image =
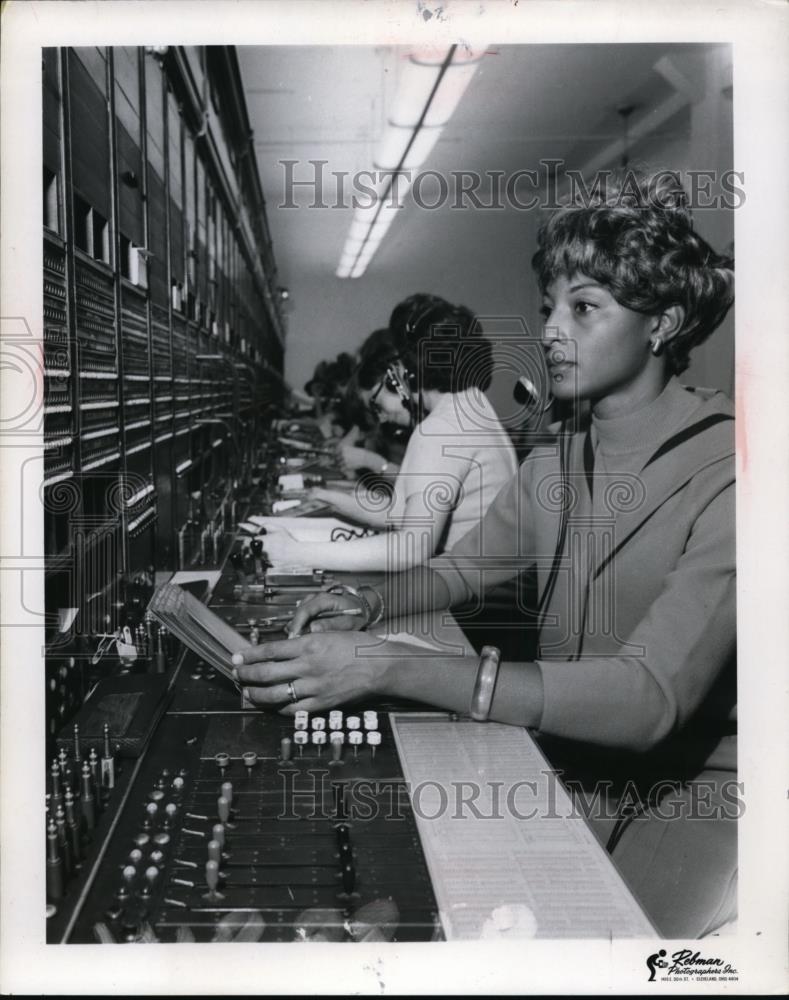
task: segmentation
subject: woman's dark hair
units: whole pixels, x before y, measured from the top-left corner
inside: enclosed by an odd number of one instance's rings
[[[324,403],[329,404],[341,396],[354,371],[355,361],[354,356],[346,352],[341,352],[334,361],[328,361],[324,360],[317,363],[312,378],[304,386],[305,392]]]
[[[678,334],[665,344],[668,364],[674,373],[680,373],[688,367],[690,351],[707,338],[722,321],[733,300],[734,288],[733,259],[716,253],[694,229],[688,199],[677,174],[666,170],[651,175],[629,170],[595,185],[590,193],[555,211],[541,226],[538,235],[538,249],[531,261],[543,294],[558,275],[570,277],[578,272],[608,288],[616,301],[624,307],[647,315],[657,315],[673,305],[684,309],[684,322]]]
[[[421,313],[434,306],[445,306],[451,309],[451,303],[439,296],[426,293],[416,293],[407,297],[395,306],[390,315],[388,328],[396,343],[402,343],[406,330]]]
[[[395,307],[390,320],[390,328],[398,355],[420,389],[447,392],[458,392],[471,387],[487,390],[492,376],[492,350],[474,313],[464,306],[456,306],[435,296],[420,295],[414,296]]]
[[[363,390],[370,390],[378,383],[385,374],[387,367],[395,362],[398,358],[398,352],[388,327],[375,331],[369,336],[360,349],[360,361],[354,375],[355,380],[359,388]]]
[[[378,352],[382,349],[393,344],[393,339],[389,327],[384,327],[372,331],[362,343],[358,350],[358,360],[361,362],[365,360],[367,356]]]

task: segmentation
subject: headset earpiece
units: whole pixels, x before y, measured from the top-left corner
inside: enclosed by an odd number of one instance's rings
[[[404,385],[397,371],[393,366],[387,367],[386,376],[388,387],[398,395],[404,407],[411,410],[412,404],[412,398],[411,393],[408,388]],[[410,385],[413,377],[407,372],[405,373]]]

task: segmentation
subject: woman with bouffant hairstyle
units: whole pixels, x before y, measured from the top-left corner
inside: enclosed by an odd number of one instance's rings
[[[720,392],[685,387],[676,380],[692,349],[712,333],[732,303],[733,269],[696,232],[677,176],[664,173],[653,179],[629,173],[588,202],[568,205],[554,212],[541,228],[533,261],[543,299],[543,344],[552,392],[570,414],[523,462],[515,479],[499,493],[479,527],[465,535],[452,550],[393,584],[364,590],[362,601],[351,593],[318,595],[300,607],[292,629],[331,633],[274,643],[249,653],[238,672],[260,705],[313,710],[381,692],[534,729],[553,764],[566,772],[592,809],[591,821],[658,930],[668,937],[704,936],[734,918],[737,859],[736,818],[742,806],[736,784],[736,623],[734,435],[732,405]],[[457,605],[529,567],[537,567],[539,648],[534,659],[501,663],[496,675],[467,657],[416,658],[405,644],[393,642],[367,658],[360,639],[341,632],[360,623],[346,616],[314,621],[314,615],[367,604],[371,619]],[[288,681],[299,694],[295,704],[288,704]]]
[[[472,311],[434,296],[418,294],[396,307],[390,321],[391,339],[377,338],[376,348],[367,352],[358,374],[361,398],[383,421],[412,431],[391,493],[360,487],[353,496],[335,490],[315,489],[311,494],[339,513],[380,531],[378,535],[341,542],[301,544],[283,530],[271,529],[264,544],[269,558],[276,562],[304,562],[328,570],[386,570],[399,573],[452,546],[480,521],[498,492],[515,475],[517,464],[514,448],[484,390],[490,382],[493,354]]]
[[[734,285],[733,260],[716,253],[694,229],[687,196],[675,172],[664,171],[642,180],[632,171],[623,176],[604,183],[592,199],[565,207],[553,213],[542,229],[533,263],[543,294],[555,275],[579,272],[607,286],[618,304],[641,314],[653,315],[672,305],[683,309],[684,321],[676,336],[659,341],[665,347],[667,372],[678,375],[688,367],[690,351],[704,341],[723,319],[733,301]]]

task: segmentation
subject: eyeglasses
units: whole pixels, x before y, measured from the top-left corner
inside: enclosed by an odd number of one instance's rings
[[[379,382],[376,387],[369,399],[369,403],[368,404],[370,408],[375,408],[377,398],[380,394],[383,389],[386,379],[385,375]]]
[[[390,392],[395,393],[402,399],[407,399],[408,395],[405,390],[396,372],[391,368],[387,368],[386,372],[377,385],[369,400],[369,406],[373,407],[377,399],[385,386]]]

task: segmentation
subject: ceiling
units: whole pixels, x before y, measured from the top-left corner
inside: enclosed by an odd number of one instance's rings
[[[384,126],[399,67],[408,50],[394,47],[328,46],[239,47],[238,52],[262,183],[269,207],[269,218],[282,283],[293,286],[313,275],[334,274],[353,211],[349,206],[314,213],[282,208],[288,169],[294,180],[311,180],[322,170],[324,202],[332,207],[337,203],[335,172],[353,173],[372,168],[373,151]],[[616,147],[623,134],[623,121],[617,109],[633,104],[632,122],[649,122],[649,115],[676,90],[655,67],[662,56],[680,60],[698,46],[638,44],[520,45],[489,47],[459,106],[422,169],[500,170],[509,173],[536,165],[539,158],[563,158],[570,167],[581,168],[598,151]],[[667,135],[687,128],[687,118],[680,113],[656,126]],[[292,203],[309,205],[314,187],[293,188]],[[430,225],[430,213],[422,213],[419,225]],[[348,179],[343,180],[345,193],[352,193]],[[325,161],[317,167],[308,161]]]

